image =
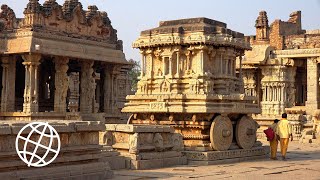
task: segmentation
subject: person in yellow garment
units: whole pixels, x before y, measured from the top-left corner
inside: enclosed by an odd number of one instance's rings
[[[276,154],[277,154],[278,141],[277,137],[276,133],[273,139],[274,140],[270,140],[270,147],[271,155],[270,159],[275,160],[277,160]],[[269,126],[273,131],[274,132],[276,132],[277,124],[280,121],[277,119],[275,119],[273,124]]]
[[[276,134],[278,138],[279,140],[280,138],[280,146],[281,150],[282,160],[286,160],[286,155],[288,147],[289,142],[289,138],[291,137],[291,141],[293,141],[292,130],[292,128],[288,120],[287,119],[287,114],[285,113],[283,114],[282,115],[282,119],[277,124],[276,130]]]

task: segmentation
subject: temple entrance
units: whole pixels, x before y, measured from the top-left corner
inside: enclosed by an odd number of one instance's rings
[[[104,78],[104,68],[101,62],[95,62],[94,67],[93,67],[95,71],[94,73],[94,77],[96,85],[95,92],[95,100],[96,106],[95,104],[96,109],[93,111],[98,112],[103,112],[104,110],[104,80],[105,76]]]
[[[25,68],[23,64],[23,60],[21,56],[19,56],[18,58],[17,56],[16,67],[16,71],[15,88],[15,107],[16,111],[21,112],[23,111],[24,93],[25,85]]]
[[[39,78],[39,112],[49,112],[54,111],[54,93],[55,89],[54,80],[54,65],[53,60],[47,57],[42,58],[45,59],[41,64],[39,70],[41,75]]]
[[[295,81],[296,93],[295,102],[295,106],[305,106],[305,102],[307,101],[307,63],[306,59],[299,59],[295,60],[295,62],[298,66],[297,67]]]

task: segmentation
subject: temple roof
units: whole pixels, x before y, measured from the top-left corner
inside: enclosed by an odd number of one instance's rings
[[[0,54],[37,53],[61,56],[66,56],[82,59],[89,59],[117,63],[127,63],[123,53],[122,41],[117,39],[117,31],[113,28],[106,12],[98,10],[98,7],[93,5],[88,7],[88,10],[84,10],[82,4],[77,0],[66,0],[63,5],[59,5],[55,0],[47,0],[41,5],[38,0],[29,0],[29,2],[24,10],[24,18],[16,18],[14,11],[6,5],[1,5],[0,18]]]
[[[250,49],[249,45],[243,41],[244,35],[241,33],[228,29],[226,24],[222,22],[214,20],[208,18],[200,17],[201,18],[179,19],[181,20],[161,21],[158,27],[141,32],[141,36],[133,45],[134,48],[152,47],[167,45],[176,45],[201,44],[208,44],[220,46],[233,46],[240,49]]]
[[[166,21],[162,21],[159,23],[159,27],[144,31],[141,32],[141,35],[149,35],[162,34],[177,33],[181,34],[198,32],[202,32],[206,34],[225,34],[232,35],[232,37],[237,38],[243,38],[244,36],[243,34],[238,32],[227,29],[227,25],[225,23],[207,18],[201,17],[199,18],[195,18],[183,19]]]

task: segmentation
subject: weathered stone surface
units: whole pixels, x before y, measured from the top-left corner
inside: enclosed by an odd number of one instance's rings
[[[85,11],[79,1],[66,1],[62,7],[55,1],[48,0],[41,4],[36,0],[30,0],[25,9],[23,18],[16,18],[14,11],[6,5],[1,6],[0,20],[1,24],[0,37],[0,58],[2,69],[1,80],[2,78],[1,105],[0,120],[62,120],[66,119],[91,121],[99,117],[99,121],[125,119],[127,115],[119,112],[125,102],[125,96],[130,93],[130,80],[127,72],[131,69],[131,63],[126,62],[122,47],[122,41],[117,39],[117,31],[113,28],[106,12],[99,11],[96,6],[90,6]],[[20,114],[16,114],[12,112],[25,112]],[[82,98],[79,98],[81,92]]]
[[[173,128],[169,126],[153,125],[118,125],[113,124],[109,125],[106,125],[107,132],[105,134],[105,142],[109,145],[111,144],[113,148],[119,151],[121,155],[126,157],[126,167],[130,169],[148,169],[165,167],[169,166],[186,164],[186,159],[180,151],[184,149],[183,144],[182,136],[179,134],[173,132]]]
[[[159,27],[150,30],[142,31],[140,37],[133,43],[133,47],[139,49],[141,54],[141,78],[138,84],[138,89],[135,95],[129,95],[127,98],[129,101],[121,111],[127,113],[133,113],[129,119],[127,124],[152,125],[169,125],[174,127],[175,131],[182,134],[184,146],[188,149],[192,149],[213,150],[227,150],[230,146],[234,138],[232,133],[233,129],[232,123],[238,121],[245,114],[261,113],[254,96],[243,94],[244,89],[243,84],[242,73],[237,74],[236,69],[236,59],[240,58],[244,55],[244,51],[252,49],[245,42],[243,34],[227,29],[227,24],[206,18],[191,18],[177,20],[160,22]],[[212,126],[220,115],[224,117],[220,124],[225,124],[228,118],[228,128],[222,129],[219,124],[214,132],[209,133]],[[158,145],[161,150],[161,137],[158,136]]]
[[[41,179],[49,177],[55,179],[88,177],[101,179],[110,178],[112,173],[108,163],[107,156],[110,160],[112,156],[120,162],[122,159],[122,165],[114,165],[114,168],[124,168],[124,158],[119,157],[118,153],[103,151],[102,145],[99,145],[99,129],[96,129],[96,124],[99,124],[84,122],[88,126],[88,130],[84,131],[81,129],[77,130],[77,128],[70,128],[69,126],[75,127],[74,124],[81,124],[82,122],[75,122],[65,123],[63,121],[52,123],[53,127],[58,127],[57,130],[59,134],[61,142],[61,149],[59,155],[52,164],[52,166],[42,168],[41,171],[34,172],[34,168],[28,169],[26,164],[22,162],[16,153],[15,140],[17,134],[23,126],[30,122],[12,122],[8,121],[6,124],[1,123],[0,127],[5,127],[10,130],[0,134],[0,177],[11,177],[14,179],[35,179],[33,178]],[[29,139],[34,140],[39,139],[38,135],[32,135]],[[46,152],[43,150],[38,150],[37,153],[40,156]],[[40,144],[48,145],[48,142],[44,139]],[[32,144],[28,144],[27,150],[34,148]],[[57,147],[57,143],[53,143],[52,147]],[[21,148],[24,144],[20,142]],[[90,126],[94,126],[91,129]],[[14,169],[20,169],[18,170],[12,170]]]
[[[158,159],[146,160],[140,160],[138,161],[134,160],[130,160],[130,169],[139,170],[149,169],[160,168],[168,167],[172,166],[181,165],[185,165],[187,164],[187,160],[186,157],[173,157],[169,158]]]
[[[184,151],[183,154],[186,155],[188,160],[193,161],[213,161],[217,160],[232,159],[237,158],[260,156],[268,154],[265,147],[255,147],[257,148],[247,149],[242,149],[223,151],[211,151],[207,152],[189,151]]]
[[[288,21],[275,20],[270,26],[266,11],[261,11],[256,22],[256,35],[244,38],[248,41],[252,47],[252,51],[247,51],[242,62],[238,61],[238,66],[241,62],[244,65],[242,70],[246,95],[256,96],[262,110],[261,114],[254,117],[261,126],[260,133],[272,123],[274,119],[280,119],[282,113],[289,113],[288,118],[291,122],[293,127],[293,135],[296,140],[300,139],[302,130],[310,128],[308,124],[313,122],[309,117],[313,115],[318,109],[320,99],[319,92],[319,61],[320,53],[319,49],[320,35],[319,30],[306,31],[302,29],[301,22],[302,15],[300,11],[292,12]]]

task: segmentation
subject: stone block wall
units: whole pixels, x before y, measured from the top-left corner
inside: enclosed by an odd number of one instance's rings
[[[116,149],[121,155],[126,157],[126,168],[133,169],[146,169],[159,168],[177,165],[183,165],[187,163],[186,157],[182,155],[183,145],[183,140],[181,135],[174,133],[174,129],[170,126],[156,125],[138,125],[116,124],[109,124],[105,126],[107,131],[105,134],[103,143]]]
[[[15,147],[15,139],[21,128],[28,124],[28,122],[16,122],[9,121],[0,123],[0,179],[79,179],[102,179],[111,178],[113,174],[107,159],[109,155],[108,151],[103,151],[103,147],[99,143],[99,131],[104,130],[104,125],[97,122],[79,122],[53,121],[48,123],[55,128],[59,134],[61,142],[61,147],[60,152],[56,159],[49,165],[38,170],[32,167],[28,167],[17,155]],[[42,156],[46,151],[37,151],[37,155]],[[38,139],[35,133],[29,139]],[[27,149],[33,148],[31,143],[28,143]],[[49,143],[45,141],[40,143],[42,144]],[[57,144],[53,144],[53,148],[57,146]]]

